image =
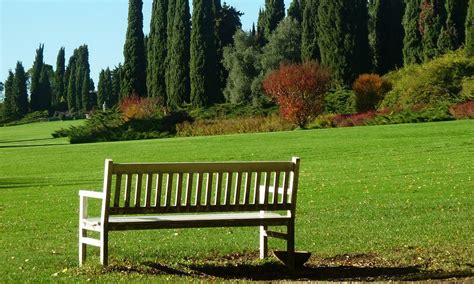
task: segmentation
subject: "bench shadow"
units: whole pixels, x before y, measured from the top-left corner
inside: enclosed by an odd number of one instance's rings
[[[428,270],[420,266],[391,267],[378,264],[365,265],[346,263],[340,263],[326,264],[311,262],[293,271],[291,271],[279,261],[259,262],[244,260],[216,259],[212,260],[208,259],[196,260],[187,259],[186,261],[170,265],[165,263],[147,262],[141,264],[147,268],[145,273],[158,274],[167,274],[179,276],[184,276],[213,279],[238,280],[265,281],[295,281],[299,280],[308,281],[415,281],[474,277],[474,271],[450,271]]]

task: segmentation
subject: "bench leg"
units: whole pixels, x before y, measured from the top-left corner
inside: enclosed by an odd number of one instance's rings
[[[103,266],[107,266],[108,264],[108,233],[107,231],[103,231],[101,232],[100,243],[100,261]]]
[[[295,245],[294,226],[294,222],[290,222],[287,227],[287,264],[288,268],[292,270],[295,269]]]
[[[79,266],[82,266],[86,259],[87,251],[87,245],[83,243],[82,244],[81,238],[83,237],[87,237],[87,230],[80,228],[79,231]]]
[[[260,226],[260,259],[264,259],[268,254],[268,237],[266,233],[266,231],[268,227],[266,226]]]

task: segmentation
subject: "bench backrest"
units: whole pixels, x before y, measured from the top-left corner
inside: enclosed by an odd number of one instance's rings
[[[104,189],[106,196],[103,206],[108,215],[132,214],[181,213],[276,210],[290,210],[294,212],[298,182],[299,158],[295,157],[290,161],[235,162],[191,163],[115,163],[111,160],[106,160],[105,165]]]

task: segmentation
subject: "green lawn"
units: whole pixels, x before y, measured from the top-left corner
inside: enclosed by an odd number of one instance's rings
[[[464,121],[271,133],[69,145],[66,139],[52,139],[50,135],[53,130],[78,122],[50,122],[0,128],[0,273],[2,282],[93,280],[166,280],[212,279],[216,277],[260,279],[264,280],[298,278],[321,280],[419,279],[473,275],[474,257],[474,121]],[[77,268],[78,189],[100,189],[105,157],[118,162],[252,160],[288,160],[294,155],[301,156],[300,189],[297,206],[296,249],[312,251],[313,256],[307,268],[296,274],[289,274],[274,260],[254,261],[258,247],[258,229],[252,228],[196,229],[123,232],[112,232],[110,236],[110,267],[103,271],[98,264],[98,250],[91,249],[86,268]],[[284,242],[274,240],[270,242],[270,249],[284,249]]]

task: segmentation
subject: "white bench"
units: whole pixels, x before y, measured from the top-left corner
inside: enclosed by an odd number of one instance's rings
[[[108,265],[108,240],[110,231],[179,228],[248,226],[260,226],[260,258],[266,257],[268,251],[267,238],[274,237],[287,240],[287,266],[294,268],[294,234],[296,195],[298,186],[299,158],[293,157],[291,161],[227,162],[209,163],[115,163],[109,159],[105,161],[103,188],[102,192],[80,190],[79,232],[79,262],[81,266],[86,258],[86,249],[87,245],[100,247],[100,262],[104,265]],[[101,199],[101,216],[88,217],[87,206],[88,198]],[[287,226],[286,234],[267,230],[267,226]],[[99,240],[87,236],[88,231],[99,231]]]

